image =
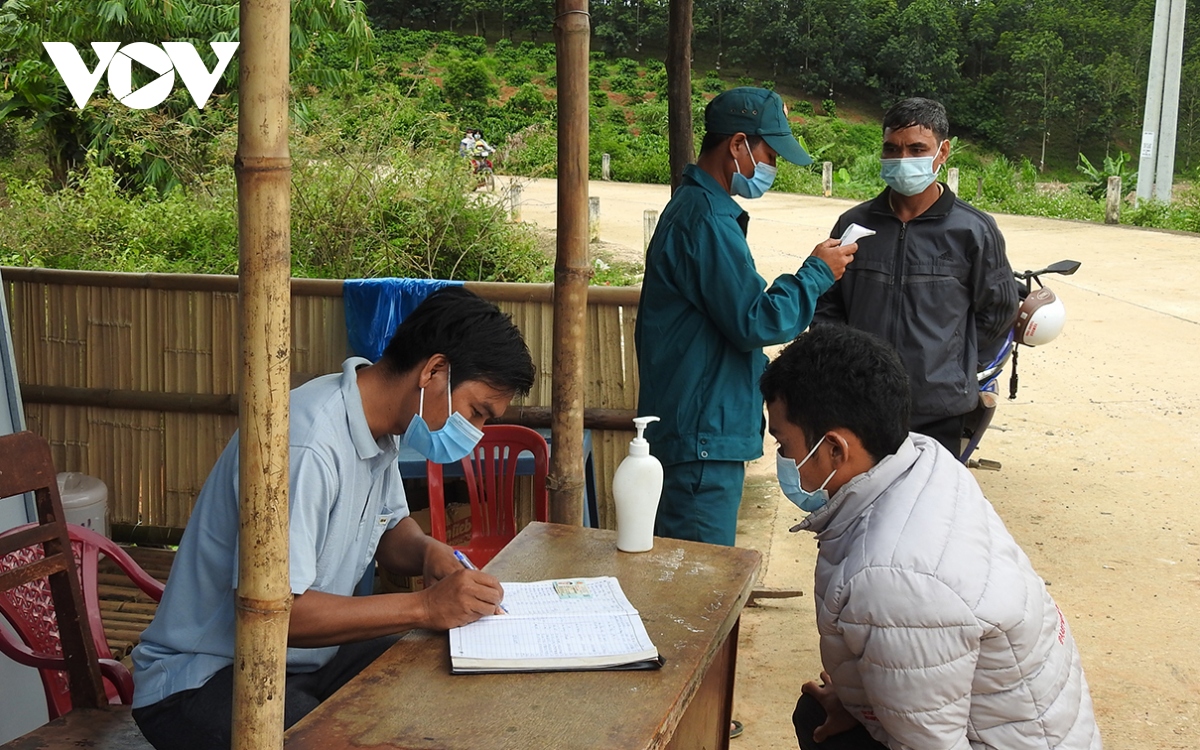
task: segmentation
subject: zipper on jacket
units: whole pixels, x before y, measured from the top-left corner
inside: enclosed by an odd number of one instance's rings
[[[901,228],[897,242],[892,277],[894,312],[890,328],[891,332],[891,344],[899,350],[898,332],[900,319],[903,313],[903,298],[902,291],[904,271],[903,267],[904,247],[907,229],[907,222],[901,222]]]

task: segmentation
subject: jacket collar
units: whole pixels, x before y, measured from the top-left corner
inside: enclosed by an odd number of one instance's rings
[[[878,497],[909,471],[923,455],[937,447],[928,445],[933,441],[924,436],[910,433],[895,453],[886,457],[869,470],[853,478],[839,489],[822,508],[812,513],[789,530],[794,531],[806,530],[814,532],[819,540],[837,537],[872,505]]]
[[[372,436],[364,410],[357,380],[357,369],[370,365],[372,361],[359,357],[351,357],[344,361],[340,385],[346,408],[347,422],[351,439],[360,459],[369,460],[385,452],[398,452],[397,437],[390,435],[382,436],[378,441]]]
[[[955,204],[957,196],[942,182],[943,189],[941,195],[925,212],[913,219],[915,221],[943,218],[949,214]],[[892,193],[891,188],[887,188],[871,201],[868,212],[875,214],[882,214],[893,218],[897,218],[891,207],[889,198]]]
[[[745,224],[748,219],[748,214],[712,176],[695,164],[688,164],[683,173],[682,183],[695,185],[710,194],[711,205],[716,213],[732,217],[745,228]]]

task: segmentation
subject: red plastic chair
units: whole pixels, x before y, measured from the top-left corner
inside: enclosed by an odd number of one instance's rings
[[[516,425],[486,425],[484,429],[484,436],[470,455],[462,460],[471,508],[471,541],[457,547],[481,568],[517,534],[514,489],[518,457],[523,450],[532,453],[534,462],[533,488],[535,521],[549,521],[547,486],[549,451],[546,441],[536,430]],[[442,465],[428,462],[427,477],[429,489],[431,535],[444,543],[447,539]]]
[[[58,624],[47,578],[40,578],[0,593],[0,612],[16,632],[17,638],[0,628],[0,652],[19,663],[40,669],[50,720],[71,711],[72,705]],[[148,574],[123,550],[109,539],[86,528],[66,523],[82,590],[86,616],[99,661],[100,670],[110,703],[131,704],[134,683],[129,672],[120,662],[114,660],[106,640],[99,604],[98,565],[101,554],[110,559],[146,594],[157,602],[161,600],[164,585]],[[16,550],[0,557],[0,574],[43,559],[43,550],[39,545]],[[37,528],[39,524],[28,524],[0,533],[0,540]]]

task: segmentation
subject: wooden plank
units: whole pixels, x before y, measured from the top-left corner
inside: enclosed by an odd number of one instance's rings
[[[151,750],[150,744],[141,734],[132,718],[130,706],[108,706],[99,708],[78,708],[51,722],[21,737],[0,746],[0,750],[70,750],[83,747],[107,748],[129,750]]]

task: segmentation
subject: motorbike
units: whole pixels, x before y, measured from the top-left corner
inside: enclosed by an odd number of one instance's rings
[[[979,400],[975,409],[966,416],[962,441],[961,461],[969,467],[991,470],[1000,470],[1000,462],[972,457],[994,417],[1000,398],[1000,377],[1011,358],[1012,366],[1009,381],[1009,400],[1016,399],[1018,387],[1017,361],[1019,347],[1045,344],[1058,335],[1065,321],[1065,309],[1049,288],[1044,286],[1040,277],[1048,274],[1073,275],[1081,265],[1079,261],[1063,260],[1036,271],[1014,272],[1014,277],[1024,285],[1020,295],[1022,302],[1018,317],[999,350],[978,372]]]
[[[477,179],[476,190],[480,188],[485,188],[490,191],[494,189],[495,183],[493,163],[490,159],[478,157],[471,158],[472,170]]]

